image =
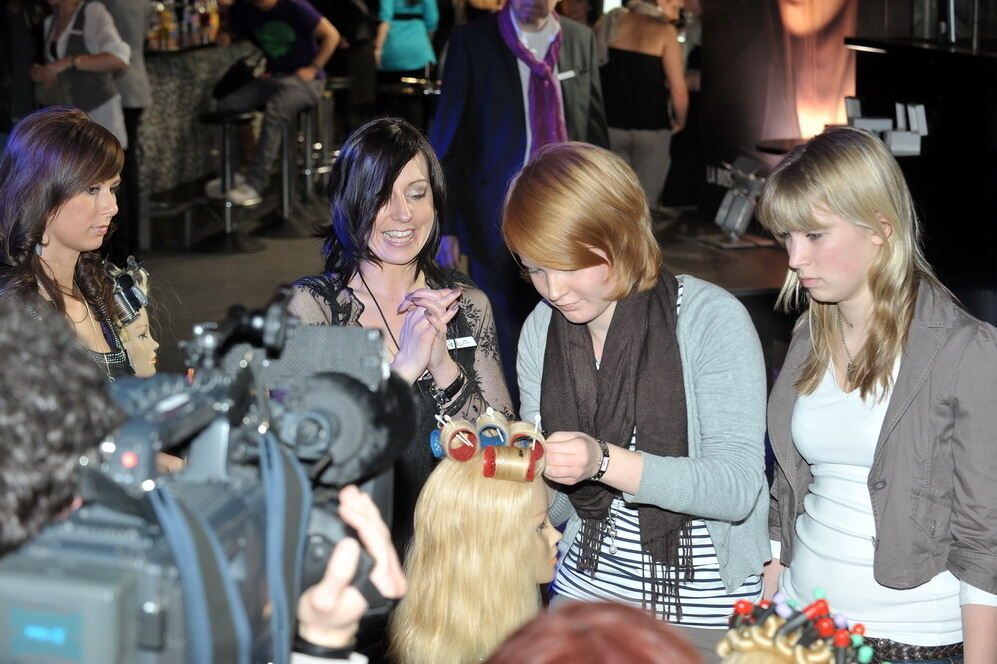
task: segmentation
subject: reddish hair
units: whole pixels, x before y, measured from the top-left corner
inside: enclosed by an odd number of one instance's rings
[[[694,647],[680,632],[642,609],[610,602],[570,602],[531,621],[517,631],[487,660],[487,664],[703,664],[703,660]]]

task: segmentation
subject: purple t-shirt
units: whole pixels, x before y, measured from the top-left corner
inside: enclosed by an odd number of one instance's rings
[[[231,31],[249,38],[266,56],[268,72],[274,74],[292,74],[302,67],[312,64],[318,49],[313,34],[321,16],[307,0],[279,0],[270,10],[260,10],[247,0],[240,0],[231,7],[229,22]]]

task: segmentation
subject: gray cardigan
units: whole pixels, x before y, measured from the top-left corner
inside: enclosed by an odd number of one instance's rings
[[[757,334],[745,309],[733,296],[717,286],[689,276],[679,276],[684,286],[677,328],[687,401],[689,457],[666,457],[644,454],[644,468],[637,494],[623,494],[629,503],[649,504],[704,519],[719,560],[721,576],[728,592],[735,590],[752,574],[759,574],[771,555],[767,532],[768,499],[764,471],[764,446],[766,383],[763,357]],[[541,381],[551,307],[542,301],[526,320],[520,337],[517,364],[521,397],[521,419],[531,422],[539,412]],[[568,522],[560,547],[565,551],[574,541],[581,522],[564,494],[557,493],[550,511],[554,523]],[[629,441],[611,441],[622,445]]]

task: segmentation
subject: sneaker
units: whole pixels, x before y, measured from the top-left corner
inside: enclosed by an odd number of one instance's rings
[[[205,186],[205,195],[210,198],[218,200],[222,200],[224,197],[221,191],[221,177],[208,181]],[[246,182],[246,177],[239,173],[235,173],[233,179],[233,187],[245,184]]]
[[[259,192],[254,188],[248,184],[243,183],[235,187],[227,192],[227,199],[237,206],[253,206],[258,205],[262,202],[262,198]]]

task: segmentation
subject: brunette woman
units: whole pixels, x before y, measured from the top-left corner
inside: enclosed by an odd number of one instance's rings
[[[382,330],[392,360],[390,368],[414,386],[419,419],[396,472],[393,534],[400,551],[411,537],[411,519],[417,496],[435,463],[426,442],[439,414],[475,420],[489,405],[510,415],[511,405],[501,371],[492,312],[486,296],[462,274],[443,270],[433,261],[439,241],[439,215],[444,203],[444,178],[431,147],[419,131],[403,120],[382,117],[363,126],[346,139],[333,171],[330,188],[332,217],[325,244],[325,274],[299,280],[290,308],[306,324],[347,325]]]
[[[124,152],[115,137],[80,110],[64,107],[50,107],[31,114],[15,126],[0,161],[0,293],[21,299],[29,307],[51,306],[67,317],[74,329],[84,352],[102,369],[109,380],[134,374],[113,320],[112,284],[98,252],[111,228],[112,218],[117,212],[116,196]]]

